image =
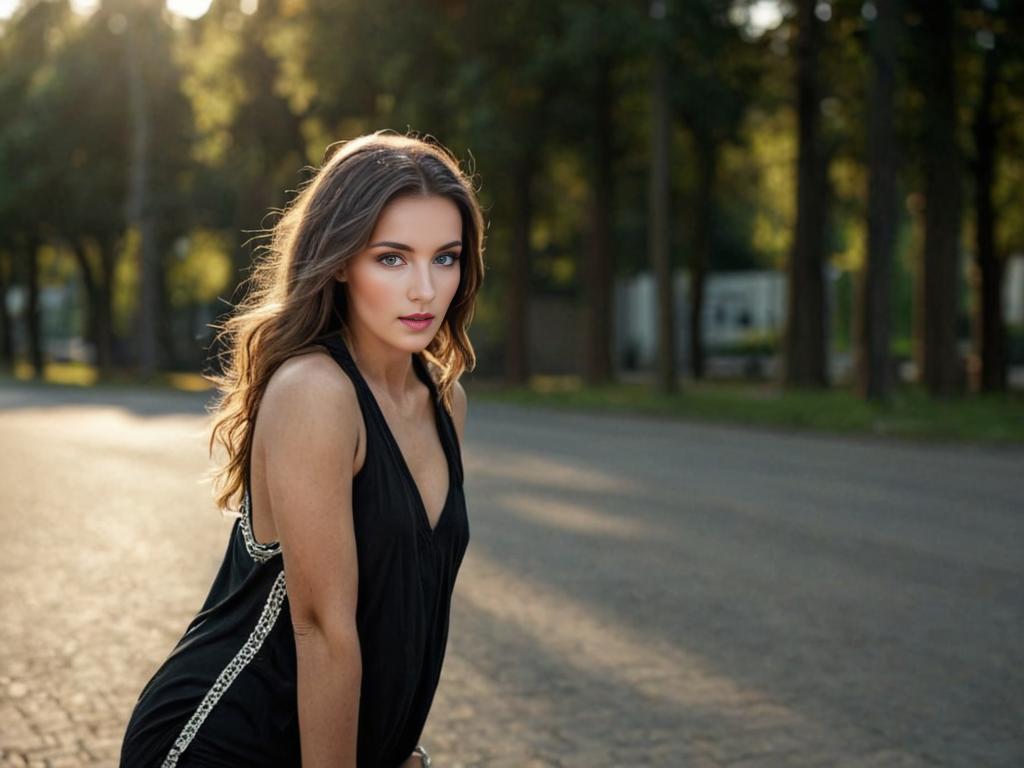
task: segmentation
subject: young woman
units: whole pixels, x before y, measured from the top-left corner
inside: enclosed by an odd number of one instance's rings
[[[382,131],[337,145],[280,218],[250,280],[254,285],[238,311],[219,328],[227,359],[223,375],[212,377],[220,390],[211,440],[226,448],[227,461],[216,473],[221,508],[242,497],[223,562],[202,608],[139,696],[123,738],[122,768],[189,766],[301,768],[408,768],[431,763],[419,741],[438,682],[447,641],[451,593],[469,538],[460,447],[468,405],[458,376],[476,365],[467,330],[483,275],[484,224],[473,186],[447,149],[421,139]]]

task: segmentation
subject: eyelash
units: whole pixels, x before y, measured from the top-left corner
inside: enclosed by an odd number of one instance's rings
[[[387,268],[397,268],[398,265],[394,265],[384,264],[383,260],[394,256],[405,259],[401,254],[395,253],[386,253],[377,258],[377,261]],[[451,256],[453,259],[452,263],[443,265],[441,266],[450,267],[454,267],[460,259],[460,255],[453,252],[442,253],[437,256]]]

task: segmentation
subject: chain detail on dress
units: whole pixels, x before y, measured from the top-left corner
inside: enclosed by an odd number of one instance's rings
[[[242,670],[256,655],[276,621],[286,595],[285,574],[283,570],[276,577],[256,626],[243,646],[220,674],[182,730],[162,764],[162,768],[174,768],[180,756],[192,741],[204,721],[223,694]]]
[[[240,519],[240,525],[246,549],[250,556],[258,563],[263,563],[280,553],[280,542],[275,542],[267,544],[256,541],[252,528],[250,492],[247,488],[243,496]]]

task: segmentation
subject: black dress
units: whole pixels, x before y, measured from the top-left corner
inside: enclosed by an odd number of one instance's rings
[[[353,512],[359,571],[357,617],[362,659],[357,751],[359,768],[394,768],[408,758],[420,738],[440,676],[447,641],[451,595],[469,538],[460,447],[451,417],[438,398],[437,389],[419,355],[413,354],[413,367],[431,391],[440,439],[448,462],[449,492],[435,529],[431,529],[416,483],[373,395],[339,335],[318,338],[354,383],[367,432],[365,463],[353,479]],[[301,765],[296,686],[297,668],[280,544],[257,542],[252,533],[248,473],[239,519],[232,527],[224,559],[203,606],[167,658],[141,692],[124,735],[120,763],[123,768],[194,766],[287,768]]]

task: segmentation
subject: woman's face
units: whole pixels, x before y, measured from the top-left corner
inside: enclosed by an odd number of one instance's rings
[[[425,348],[439,329],[460,282],[460,268],[462,219],[458,207],[448,198],[436,196],[406,196],[394,199],[383,209],[366,248],[347,263],[342,275],[348,286],[349,323],[378,338],[384,343],[409,352],[416,352]],[[411,315],[432,315],[427,320],[418,322],[401,319]]]

